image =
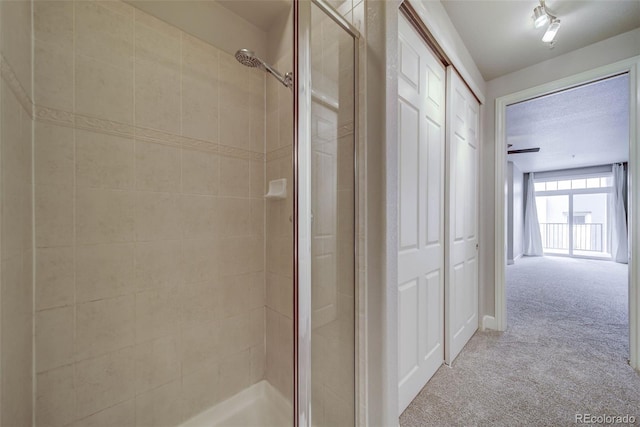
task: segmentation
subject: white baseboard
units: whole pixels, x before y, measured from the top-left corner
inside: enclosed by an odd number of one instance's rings
[[[521,258],[522,258],[523,254],[522,253],[520,254],[515,257],[514,258],[513,260],[514,262]]]
[[[514,264],[514,260],[512,259],[508,259],[507,261],[507,265],[512,265]]]
[[[482,317],[482,330],[497,330],[497,323],[495,317],[486,315]]]

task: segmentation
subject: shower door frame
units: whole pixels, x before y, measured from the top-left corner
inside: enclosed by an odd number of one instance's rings
[[[353,110],[354,165],[353,172],[354,196],[354,267],[353,272],[354,294],[354,388],[354,426],[359,417],[360,380],[358,366],[360,344],[359,306],[358,253],[359,219],[358,150],[360,134],[359,111],[359,44],[360,32],[331,6],[323,0],[293,0],[293,59],[294,65],[293,88],[293,157],[293,247],[293,306],[294,344],[293,407],[294,427],[311,427],[311,270],[311,101],[312,97],[311,74],[311,8],[314,4],[353,38],[354,79],[353,84],[354,95]]]

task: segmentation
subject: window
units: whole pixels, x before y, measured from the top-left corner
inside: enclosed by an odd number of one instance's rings
[[[610,258],[609,235],[609,203],[613,181],[611,173],[604,172],[598,175],[576,176],[564,176],[560,179],[534,181],[537,210],[545,254],[560,254],[596,258]]]
[[[534,187],[536,192],[549,191],[559,191],[587,189],[608,188],[612,187],[612,178],[610,174],[606,174],[606,176],[559,180],[547,181],[534,181]]]

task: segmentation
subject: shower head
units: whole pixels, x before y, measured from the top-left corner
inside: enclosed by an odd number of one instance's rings
[[[277,79],[286,87],[291,88],[293,81],[293,76],[291,72],[289,72],[283,75],[258,57],[253,51],[244,48],[238,50],[235,55],[235,57],[241,64],[251,68],[258,68],[266,71],[273,75]]]
[[[264,62],[256,56],[254,52],[244,48],[238,50],[235,55],[235,59],[243,65],[253,68],[264,68]]]

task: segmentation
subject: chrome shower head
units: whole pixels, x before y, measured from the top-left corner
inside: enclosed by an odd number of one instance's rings
[[[248,67],[255,68],[264,68],[264,62],[256,56],[254,52],[244,48],[238,50],[235,55],[235,58],[242,64]]]
[[[235,55],[235,57],[241,64],[251,68],[258,68],[266,71],[273,75],[277,79],[286,87],[291,88],[293,81],[293,76],[291,72],[289,72],[283,75],[259,58],[253,51],[244,48],[238,50]]]

